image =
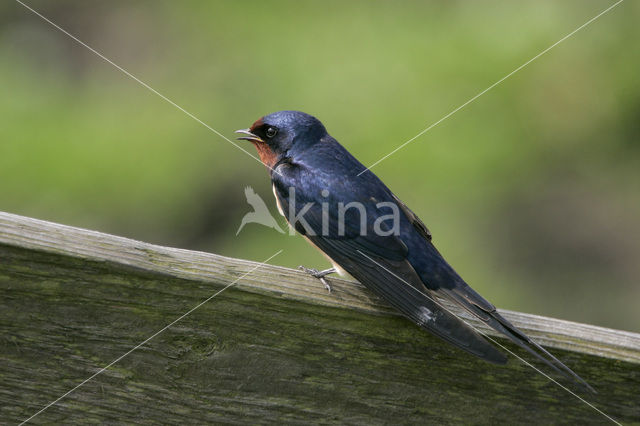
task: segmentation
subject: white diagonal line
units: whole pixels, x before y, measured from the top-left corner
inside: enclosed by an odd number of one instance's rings
[[[19,0],[15,1],[23,6],[63,33],[65,34],[95,54],[147,89],[155,94],[199,123],[237,148],[255,160],[263,164],[262,161],[209,125],[170,99],[165,96],[149,85],[93,48],[46,17],[26,4]],[[268,168],[272,169],[267,165]]]
[[[281,249],[264,261],[257,265],[217,292],[212,295],[158,331],[128,351],[111,362],[58,398],[48,404],[28,418],[20,423],[20,425],[25,424],[76,390],[130,354],[178,322],[212,299],[220,294],[235,284],[240,280],[254,271],[263,266],[270,260],[281,253],[283,250]]]
[[[360,172],[357,176],[359,176],[372,168],[433,128],[489,91],[543,55],[587,26],[600,17],[605,14],[625,0],[618,0],[618,1],[589,20],[559,40],[538,54],[521,65],[517,68],[494,83],[461,105],[450,112],[440,119],[421,131],[416,135],[399,146],[392,151],[375,162],[365,169]]]
[[[471,324],[467,323],[470,327],[508,352],[530,367],[569,393],[577,398],[585,404],[593,409],[617,425],[622,426],[620,423],[596,407],[591,403],[587,401],[542,371],[508,349],[486,334],[476,328]],[[356,249],[360,254],[377,265],[396,278],[411,288],[427,298],[444,310],[455,316],[454,314],[440,303],[438,303],[435,299],[421,291],[417,288],[413,286],[393,272],[358,249]]]

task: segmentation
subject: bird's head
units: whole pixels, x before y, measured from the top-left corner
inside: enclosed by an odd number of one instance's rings
[[[280,111],[265,116],[255,121],[250,128],[235,131],[244,135],[237,139],[251,141],[256,147],[263,163],[270,168],[274,167],[280,160],[286,157],[292,157],[318,142],[327,134],[326,129],[320,121],[314,117],[305,113],[297,111]]]

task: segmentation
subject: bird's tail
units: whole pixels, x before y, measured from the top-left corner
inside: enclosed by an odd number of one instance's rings
[[[508,337],[511,341],[531,354],[559,373],[581,385],[593,393],[598,393],[590,385],[577,374],[545,349],[526,335],[507,320],[489,303],[468,286],[463,294],[455,289],[439,289],[438,294],[443,296],[461,306],[492,328]],[[481,304],[475,303],[476,297],[481,299],[485,303]]]

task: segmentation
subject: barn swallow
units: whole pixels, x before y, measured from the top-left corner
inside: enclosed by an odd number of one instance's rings
[[[433,244],[431,233],[420,219],[373,173],[367,169],[327,132],[323,124],[313,116],[297,111],[281,111],[261,117],[248,129],[238,130],[243,136],[238,139],[252,142],[269,173],[279,212],[285,217],[289,225],[323,253],[333,263],[333,268],[320,272],[311,270],[315,277],[321,278],[333,272],[347,273],[384,299],[414,323],[457,347],[492,363],[504,364],[508,359],[482,335],[443,306],[439,300],[443,298],[459,306],[533,355],[552,368],[595,392],[586,382],[559,360],[504,318],[493,305],[471,288],[447,262]]]

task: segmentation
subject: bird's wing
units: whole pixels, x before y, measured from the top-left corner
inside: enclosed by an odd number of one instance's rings
[[[338,218],[335,214],[336,209],[329,209],[328,230],[325,236],[321,231],[323,212],[320,203],[314,203],[303,216],[313,232],[298,224],[294,224],[297,231],[305,236],[336,263],[364,285],[385,299],[412,321],[445,340],[479,357],[495,363],[506,363],[506,357],[477,332],[426,294],[426,289],[407,258],[407,246],[395,235],[381,236],[373,231],[373,221],[376,217],[367,213],[366,232],[359,232],[359,219],[347,215],[343,235],[338,232]],[[303,189],[299,188],[296,194],[295,210],[299,211],[307,205]],[[276,195],[285,212],[289,212],[289,199],[284,191],[276,189]],[[274,182],[277,189],[279,182]]]

